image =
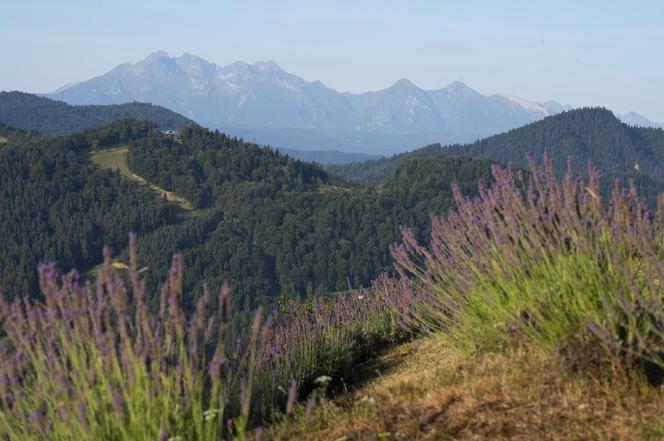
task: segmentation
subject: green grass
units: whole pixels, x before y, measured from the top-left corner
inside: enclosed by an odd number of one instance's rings
[[[607,323],[606,303],[617,304],[619,293],[629,292],[631,283],[636,284],[645,293],[648,288],[636,278],[632,279],[625,274],[636,274],[641,260],[631,255],[621,246],[607,239],[601,249],[610,260],[613,254],[620,267],[607,269],[594,255],[584,252],[557,252],[540,261],[533,259],[521,269],[513,269],[507,273],[499,271],[481,276],[469,293],[454,296],[455,300],[466,304],[456,317],[456,326],[451,327],[448,335],[456,346],[472,352],[482,347],[497,350],[511,343],[516,338],[525,338],[551,351],[564,345],[579,343],[587,337],[586,328],[589,322]],[[496,254],[494,265],[505,267],[506,263]],[[638,330],[626,330],[632,334]]]
[[[202,210],[194,210],[193,204],[186,199],[149,182],[142,177],[134,173],[128,168],[126,160],[128,152],[128,146],[119,147],[92,152],[90,156],[91,161],[103,169],[118,170],[122,175],[139,184],[148,188],[159,196],[187,211],[188,216],[202,215]]]

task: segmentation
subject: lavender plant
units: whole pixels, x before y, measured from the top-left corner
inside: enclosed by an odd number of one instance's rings
[[[146,307],[145,288],[137,273],[136,236],[130,238],[129,285],[112,269],[110,254],[107,250],[95,285],[81,285],[77,272],[71,272],[58,281],[53,264],[40,267],[40,281],[44,302],[24,300],[0,307],[0,321],[7,336],[0,354],[0,439],[23,440],[219,440],[225,430],[223,420],[227,389],[224,379],[224,313],[229,310],[229,289],[223,288],[215,300],[207,289],[197,302],[195,313],[187,315],[182,307],[182,258],[175,255],[168,278],[161,291],[159,312],[153,313]]]
[[[495,185],[488,189],[480,182],[480,195],[474,199],[466,199],[455,189],[457,209],[444,218],[432,216],[431,244],[427,247],[418,244],[409,230],[403,229],[403,242],[393,247],[392,252],[402,280],[411,285],[413,293],[410,307],[402,311],[403,320],[411,327],[438,330],[456,346],[469,351],[483,347],[495,350],[527,339],[548,350],[570,347],[595,339],[610,353],[625,358],[646,360],[664,367],[664,294],[660,282],[664,276],[664,263],[658,250],[659,239],[645,205],[640,202],[633,187],[625,192],[616,184],[608,204],[603,204],[600,195],[598,173],[590,166],[588,182],[569,171],[560,182],[554,177],[551,160],[545,159],[545,167],[539,167],[530,160],[531,174],[527,179],[509,168],[493,167]]]
[[[293,300],[285,302],[274,315],[274,331],[267,350],[258,356],[256,372],[254,412],[273,418],[275,411],[282,412],[292,406],[294,390],[305,393],[313,387],[316,377],[331,375],[338,382],[343,375],[352,375],[352,369],[359,362],[380,350],[391,346],[405,336],[397,322],[396,308],[405,296],[395,280],[382,274],[369,288],[353,289],[330,298],[315,298],[303,303]]]
[[[18,300],[10,305],[0,299],[0,329],[7,335],[0,343],[0,440],[217,440],[233,437],[243,440],[250,427],[291,411],[298,394],[303,394],[318,375],[338,374],[376,348],[394,342],[398,336],[394,310],[399,293],[393,280],[381,276],[370,289],[353,290],[330,299],[315,299],[306,303],[288,302],[278,311],[266,314],[260,307],[248,331],[238,338],[225,336],[231,314],[230,289],[224,286],[214,299],[207,287],[190,314],[183,308],[182,257],[176,254],[166,282],[162,286],[157,311],[148,308],[145,283],[139,277],[135,235],[130,236],[128,275],[123,277],[114,270],[108,249],[95,284],[81,283],[75,271],[59,279],[53,264],[41,266],[40,271],[44,301]]]

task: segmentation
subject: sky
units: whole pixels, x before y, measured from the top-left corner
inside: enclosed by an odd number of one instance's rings
[[[661,0],[623,1],[608,0],[504,1],[387,0],[279,1],[235,0],[0,0],[0,52],[4,58],[0,72],[0,90],[21,90],[31,92],[49,92],[65,84],[103,74],[118,64],[137,61],[160,49],[176,57],[187,51],[221,65],[239,61],[275,60],[283,69],[309,80],[317,80],[340,91],[362,92],[384,88],[405,77],[423,89],[437,89],[457,79],[485,94],[498,93],[513,94],[537,101],[552,99],[571,106],[602,105],[622,114],[632,110],[664,123],[664,4]]]

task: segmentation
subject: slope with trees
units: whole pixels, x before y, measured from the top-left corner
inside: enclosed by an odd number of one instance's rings
[[[644,196],[651,198],[664,189],[664,130],[629,126],[621,122],[608,110],[601,108],[586,108],[565,112],[508,132],[465,145],[442,146],[436,143],[410,153],[372,161],[343,165],[327,166],[327,170],[350,181],[370,185],[378,183],[410,156],[427,156],[440,154],[487,158],[493,161],[512,164],[518,167],[527,167],[527,158],[530,154],[537,161],[542,161],[545,151],[552,158],[557,175],[563,175],[570,157],[575,170],[586,170],[589,161],[602,172],[607,186],[615,178],[634,179],[641,189]]]
[[[187,125],[194,124],[191,120],[163,107],[145,103],[134,102],[122,104],[105,106],[99,105],[71,105],[61,101],[55,101],[41,96],[15,91],[10,92],[0,92],[0,122],[18,129],[35,130],[52,135],[61,135],[73,133],[107,124],[119,119],[131,118],[152,121],[162,130],[178,130]]]
[[[234,285],[239,305],[248,308],[271,302],[277,296],[309,297],[369,283],[378,274],[392,268],[388,248],[399,236],[400,225],[413,226],[419,237],[426,237],[429,213],[443,213],[452,205],[451,182],[458,182],[468,193],[476,192],[476,179],[489,177],[490,161],[441,156],[432,161],[410,160],[379,188],[371,189],[345,184],[318,167],[195,125],[183,128],[179,142],[155,130],[154,124],[123,119],[112,124],[65,137],[29,136],[15,138],[0,150],[2,169],[2,235],[12,238],[0,264],[1,285],[19,295],[36,291],[38,279],[34,269],[39,261],[56,261],[61,268],[91,268],[100,261],[102,243],[122,252],[127,232],[138,231],[140,253],[150,288],[155,290],[172,253],[181,252],[187,267],[185,286],[199,289],[204,280],[217,287],[222,281]],[[188,199],[199,209],[196,216],[182,216],[179,208],[111,168],[105,170],[90,161],[90,153],[127,145],[127,166],[135,174],[151,184]]]

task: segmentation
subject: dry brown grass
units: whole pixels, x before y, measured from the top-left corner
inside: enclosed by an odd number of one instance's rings
[[[327,440],[340,441],[363,440],[506,440],[617,440],[664,439],[664,390],[649,386],[639,377],[627,380],[625,375],[611,377],[625,379],[620,381],[599,379],[570,372],[550,358],[525,349],[516,350],[506,354],[484,354],[468,357],[433,339],[403,345],[379,360],[368,370],[378,370],[375,379],[347,395],[320,405],[310,418],[304,417],[304,411],[267,431],[262,439],[279,440]]]

